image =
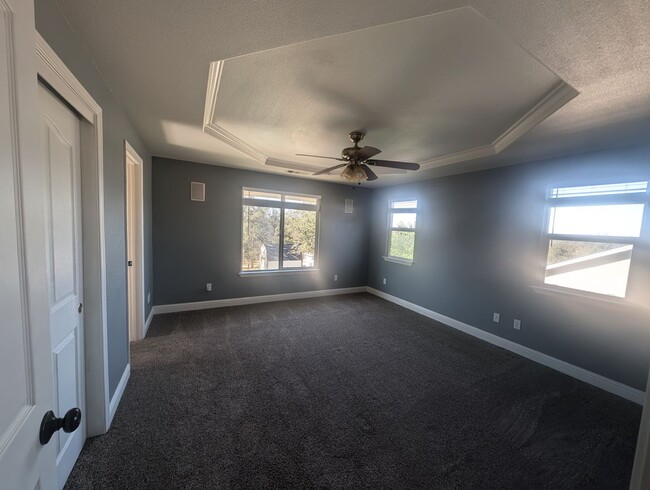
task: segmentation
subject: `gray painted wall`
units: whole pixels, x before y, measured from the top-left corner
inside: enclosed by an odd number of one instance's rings
[[[367,282],[367,252],[369,232],[369,210],[371,190],[341,185],[154,157],[153,162],[153,234],[155,243],[154,260],[154,301],[156,305],[346,287],[365,286]],[[319,272],[240,278],[241,244],[241,191],[244,186],[283,191],[321,195]],[[206,186],[206,202],[192,202],[189,197],[191,181],[205,182]],[[354,214],[344,214],[344,202],[345,198],[354,199]],[[204,291],[206,282],[213,282],[213,292]],[[333,274],[338,274],[338,281],[334,283]]]
[[[650,341],[650,322],[648,306],[650,302],[650,219],[646,219],[645,246],[635,248],[635,267],[629,281],[636,283],[639,294],[633,301],[646,307],[622,307],[603,302],[578,299],[564,295],[548,296],[535,291],[529,286],[541,283],[545,262],[543,232],[545,224],[545,190],[552,184],[588,183],[600,180],[650,178],[650,146],[589,154],[515,166],[376,190],[373,195],[369,275],[370,286],[416,304],[641,390],[645,389]],[[410,267],[382,260],[386,248],[388,200],[403,198],[418,198],[420,206],[417,225],[414,266]],[[517,332],[512,326],[514,317],[522,320],[522,330]],[[493,311],[501,313],[501,323],[492,322]],[[388,284],[381,284],[385,276]]]
[[[124,139],[128,140],[144,161],[144,216],[145,264],[145,292],[152,291],[153,280],[151,198],[151,158],[150,154],[88,55],[70,28],[54,0],[35,0],[35,18],[37,30],[54,50],[102,108],[103,112],[104,146],[104,197],[106,244],[108,332],[109,388],[112,397],[128,362],[127,294],[126,283],[125,180]],[[146,314],[148,315],[152,305],[147,305]]]

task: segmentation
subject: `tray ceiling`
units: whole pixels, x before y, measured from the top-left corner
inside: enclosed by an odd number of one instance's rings
[[[348,132],[359,129],[368,131],[363,143],[383,149],[380,158],[421,163],[424,169],[476,159],[498,153],[576,96],[578,92],[475,10],[466,7],[213,62],[210,70],[204,119],[204,131],[264,165],[311,173],[331,165],[330,161],[294,155],[308,153],[338,157],[342,148],[349,145]]]
[[[416,172],[386,176],[363,185],[376,187],[580,153],[647,143],[650,126],[650,29],[650,3],[637,0],[622,0],[615,2],[536,0],[327,0],[284,0],[280,2],[241,0],[234,2],[190,2],[178,0],[58,0],[37,2],[37,22],[47,39],[50,34],[48,24],[57,25],[61,13],[94,63],[94,68],[74,58],[64,60],[87,81],[98,84],[105,81],[152,155],[272,173],[287,173],[287,168],[266,165],[204,131],[206,88],[211,63],[223,59],[224,83],[236,58],[288,47],[393,25],[413,19],[424,22],[431,13],[446,16],[453,8],[472,7],[473,13],[512,46],[516,43],[578,91],[579,95],[520,137],[536,118],[526,118],[496,143],[441,160]],[[368,134],[363,143],[384,149],[379,158],[389,159],[405,141],[394,137],[398,128],[380,127],[396,121],[394,113],[387,119],[369,117],[368,122],[340,121],[340,127],[308,139],[297,133],[300,150],[338,153],[347,143],[351,124],[367,125]],[[408,86],[408,65],[420,54],[426,64],[436,49],[422,48],[423,53],[415,52],[412,45],[407,44],[385,82],[374,74],[386,63],[381,55],[377,66],[355,80],[376,84],[373,93],[387,92],[391,97],[407,89],[393,88],[399,75]],[[321,99],[323,105],[338,107],[341,114],[350,112],[356,92],[337,92],[333,76],[312,87],[313,92],[334,91]],[[234,141],[256,146],[248,131],[242,132],[232,125]],[[326,161],[307,162],[290,157],[296,166],[322,167]],[[382,106],[363,106],[358,103],[359,114],[374,115]],[[552,113],[554,97],[563,98],[562,89],[541,106]],[[416,111],[411,111],[403,122],[409,135]],[[359,64],[378,50],[375,46],[358,58]],[[451,125],[461,112],[454,110],[445,120]],[[473,31],[451,33],[476,40]],[[450,52],[460,47],[445,42],[444,49]],[[491,154],[516,137],[516,141],[498,153]],[[356,77],[356,73],[337,73],[340,78]],[[471,160],[457,161],[475,155],[488,155]],[[435,158],[441,154],[434,152],[422,158]],[[472,80],[458,78],[460,86]],[[540,119],[546,114],[539,110],[534,112]],[[221,90],[215,101],[224,102]],[[344,183],[336,176],[330,176],[333,182]],[[424,69],[416,65],[410,72]]]

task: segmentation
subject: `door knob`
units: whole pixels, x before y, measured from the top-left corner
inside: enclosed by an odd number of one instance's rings
[[[42,446],[48,443],[55,432],[62,429],[67,433],[70,433],[76,430],[80,424],[82,415],[79,408],[73,408],[68,411],[63,418],[58,418],[55,416],[53,411],[48,411],[44,416],[40,427],[39,440]]]
[[[133,264],[133,261],[129,260],[127,263],[127,264],[130,268]]]

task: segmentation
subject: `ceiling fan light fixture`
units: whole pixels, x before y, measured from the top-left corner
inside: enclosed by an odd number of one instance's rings
[[[352,164],[345,167],[341,174],[344,179],[351,181],[355,181],[359,182],[368,179],[362,167],[358,164]]]

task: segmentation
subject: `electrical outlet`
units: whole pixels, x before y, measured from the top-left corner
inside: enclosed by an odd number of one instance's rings
[[[387,283],[387,282],[386,278],[383,278],[383,284],[386,285]]]
[[[513,326],[514,329],[519,330],[521,329],[521,320],[517,319],[514,319]]]
[[[338,281],[338,275],[336,274],[334,274],[334,281]]]
[[[212,290],[212,283],[206,283],[206,290],[207,292],[211,292]]]
[[[493,322],[498,323],[500,322],[500,314],[495,312],[494,314],[493,312]]]
[[[147,295],[147,303],[150,304],[151,300],[151,295],[150,291]]]

